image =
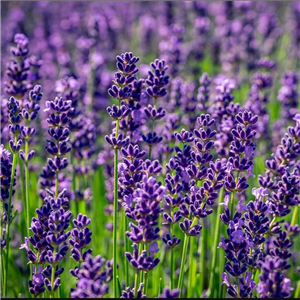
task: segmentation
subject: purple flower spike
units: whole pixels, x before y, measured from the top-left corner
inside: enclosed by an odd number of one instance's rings
[[[71,290],[71,298],[101,298],[108,293],[109,288],[108,284],[111,279],[110,269],[105,260],[99,255],[94,258],[89,255],[84,263],[82,263],[81,268],[78,272],[76,272],[78,280],[77,284],[75,289]]]
[[[171,248],[175,248],[176,246],[180,244],[181,240],[182,239],[177,239],[175,235],[174,234],[172,238],[171,237],[170,233],[166,234],[166,236],[162,238],[163,242],[169,247]]]
[[[179,298],[180,292],[180,290],[179,289],[175,289],[171,290],[169,287],[165,287],[162,294],[157,297],[160,298]]]
[[[114,134],[110,135],[111,136],[106,135],[105,138],[108,144],[109,144],[115,149],[120,149],[125,146],[129,143],[129,138],[123,138],[123,134],[119,134],[117,138],[116,138]]]
[[[128,260],[132,267],[133,267],[140,271],[148,272],[155,268],[158,264],[161,261],[157,258],[154,258],[153,255],[147,256],[147,254],[145,250],[143,250],[139,256],[137,246],[135,243],[134,246],[133,256],[131,253],[127,252],[125,254],[126,259]]]
[[[10,82],[5,82],[5,92],[10,96],[19,96],[23,100],[26,93],[31,86],[28,78],[30,66],[30,62],[28,56],[29,51],[28,48],[28,39],[25,35],[21,33],[17,33],[14,38],[14,42],[16,43],[16,46],[11,47],[12,60],[7,64],[6,74]]]
[[[292,289],[290,279],[284,277],[280,270],[283,266],[283,261],[280,259],[275,257],[267,256],[264,263],[260,264],[263,271],[260,276],[260,281],[258,284],[257,290],[261,297],[280,298],[285,298],[289,297]]]
[[[148,118],[153,121],[161,119],[165,116],[166,112],[162,107],[157,108],[157,109],[151,106],[152,105],[147,105],[149,106],[144,109],[144,110],[147,117]]]
[[[73,220],[74,226],[78,228],[83,229],[89,225],[91,221],[91,219],[88,219],[88,217],[79,213],[77,217],[78,218]]]
[[[202,225],[199,225],[197,224],[192,227],[191,228],[192,222],[193,221],[186,218],[185,218],[183,222],[179,223],[179,226],[182,231],[186,234],[191,236],[195,236],[199,235],[202,228]]]
[[[136,289],[128,287],[126,288],[124,288],[126,289],[122,291],[122,296],[119,298],[128,298],[133,299],[134,297],[135,292],[134,290]],[[140,283],[139,289],[137,291],[137,296],[135,296],[139,299],[142,299],[147,297],[145,296],[147,295],[143,294],[143,290],[144,284],[142,283]]]

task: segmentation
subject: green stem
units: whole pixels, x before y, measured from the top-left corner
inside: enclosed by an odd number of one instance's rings
[[[222,284],[220,287],[220,297],[221,299],[225,298],[226,289],[224,288],[226,287],[225,284]]]
[[[120,296],[122,293],[122,287],[120,281],[119,276],[117,276],[118,290]]]
[[[200,289],[197,289],[195,290],[196,294],[196,298],[201,298],[201,294]],[[200,273],[197,273],[196,276],[196,280],[197,284],[200,284]]]
[[[238,277],[236,277],[236,281],[237,293],[237,298],[240,298],[240,294],[239,287]]]
[[[220,220],[219,216],[221,213],[221,207],[220,203],[223,198],[224,190],[224,188],[222,188],[220,192],[217,204],[218,205],[217,212],[217,217],[215,230],[214,241],[212,252],[212,262],[210,275],[209,288],[207,294],[208,297],[212,295],[214,287],[214,281],[216,270],[217,252],[217,248],[220,236]]]
[[[26,194],[25,200],[26,206],[25,204],[26,214],[26,222],[27,236],[29,239],[30,235],[30,229],[29,231],[30,225],[30,221],[29,210],[30,212],[29,203],[29,168],[27,159],[28,155],[28,140],[26,140],[25,143],[25,159],[26,157],[25,166],[25,196]],[[32,264],[30,264],[30,274],[32,274]]]
[[[113,283],[114,297],[117,298],[117,221],[118,201],[118,149],[115,149],[114,156],[114,205],[113,226]]]
[[[148,272],[145,272],[144,277],[144,283],[145,295],[149,296],[148,293]]]
[[[271,230],[272,227],[276,220],[276,216],[274,217],[273,218],[269,226],[269,230]]]
[[[4,226],[3,222],[3,218],[2,215],[3,217],[4,207],[4,202],[2,201],[0,201],[1,210],[0,213],[1,211],[1,216],[2,218],[0,220],[0,229],[1,239],[5,238],[2,236],[3,232],[3,224]]]
[[[152,146],[149,146],[149,154],[148,159],[151,160],[152,154]],[[155,132],[154,131],[154,126],[155,122],[153,119],[151,122],[151,133]],[[155,103],[154,107],[156,108],[156,101],[155,99]]]
[[[297,299],[300,297],[300,279],[297,284],[297,287],[295,293],[294,298]]]
[[[294,210],[291,222],[291,224],[293,227],[296,223],[297,216],[299,209],[299,205],[297,205]]]
[[[272,227],[276,220],[276,216],[274,216],[269,226],[269,227],[268,231],[264,234],[265,236],[269,234],[271,229],[272,229]],[[261,245],[261,250],[265,249],[264,248],[265,243],[264,241]]]
[[[118,199],[118,150],[116,147],[114,150],[114,205],[113,226],[113,284],[114,298],[118,298],[117,291],[118,287],[117,286],[117,229]],[[119,131],[119,120],[116,120],[116,138],[118,137]],[[120,106],[120,100],[119,102],[119,108]]]
[[[13,153],[13,159],[10,184],[9,196],[8,207],[7,215],[6,234],[6,251],[5,270],[5,277],[4,292],[4,296],[7,296],[7,289],[8,269],[9,252],[10,234],[10,223],[11,205],[12,196],[13,188],[13,183],[15,175],[16,164],[17,160],[17,153]]]
[[[230,215],[231,219],[233,219],[234,213],[234,202],[235,198],[234,195],[235,197],[235,192],[232,192],[231,195],[231,199],[230,200],[231,204],[231,208],[230,213],[231,211],[231,217]]]
[[[27,225],[26,220],[26,194],[25,190],[24,173],[24,165],[20,157],[17,157],[17,162],[19,166],[19,175],[18,179],[20,183],[20,187],[21,193],[22,203],[24,206],[24,219],[23,217],[21,221],[22,223],[22,233],[24,234],[24,238],[27,233],[26,228]],[[25,226],[23,226],[23,220],[25,220]]]
[[[86,203],[84,199],[82,199],[76,203],[78,203],[78,212],[83,213],[81,214],[85,215],[87,214],[86,209]]]
[[[4,268],[4,255],[5,251],[2,250],[1,253],[1,274],[3,274],[3,276],[0,276],[1,278],[1,291],[4,286],[5,271]],[[1,217],[2,217],[0,220],[0,231],[1,239],[4,239],[4,235],[3,228],[4,228],[3,219],[4,208],[4,204],[2,200],[1,203]]]
[[[182,256],[181,264],[180,268],[180,272],[178,284],[178,288],[180,291],[180,299],[182,296],[182,291],[184,275],[184,270],[185,264],[187,253],[188,246],[189,242],[189,235],[185,234],[184,241]]]
[[[138,282],[138,278],[139,272],[137,269],[135,275],[134,291],[134,298],[137,298]]]
[[[171,251],[170,256],[170,283],[171,289],[174,289],[174,251],[172,247],[170,250]],[[172,239],[172,225],[174,224],[170,224],[170,235]],[[172,211],[171,214],[172,216]]]
[[[51,280],[51,289],[50,298],[54,298],[54,287],[55,271],[55,265],[52,265]]]
[[[187,296],[188,298],[192,298],[193,297],[194,287],[192,283],[193,283],[193,279],[195,278],[195,274],[193,274],[193,266],[194,266],[193,262],[194,258],[193,259],[194,243],[195,239],[193,238],[192,237],[190,244],[189,262],[189,275],[188,279],[189,284],[189,288],[187,292]]]
[[[149,152],[148,159],[151,160],[152,154],[152,146],[149,146]]]
[[[162,286],[162,277],[160,277],[159,280],[159,293],[157,294],[162,294],[162,289],[163,291]]]
[[[202,295],[204,287],[204,283],[205,275],[204,277],[205,265],[205,248],[206,232],[206,228],[203,226],[201,231],[202,235],[201,234],[200,256],[200,284],[199,289],[200,291],[200,295]]]
[[[3,262],[4,264],[3,257],[3,252],[1,249],[0,254],[0,284],[1,290],[3,293],[4,279],[4,269]]]
[[[75,211],[76,215],[78,215],[79,211],[79,207],[77,206],[79,206],[78,202],[76,198],[76,177],[75,166],[75,162],[71,151],[70,156],[70,163],[72,166],[72,189],[74,193],[74,197]]]
[[[26,214],[26,223],[27,233],[27,237],[29,237],[29,229],[30,225],[29,212],[29,170],[27,158],[28,154],[28,140],[26,140],[25,145],[25,156],[26,160],[25,165],[25,200],[26,206],[25,204]]]
[[[125,279],[126,287],[130,286],[129,285],[129,263],[127,259],[125,261]],[[125,233],[125,252],[129,252],[129,246],[128,239]],[[128,219],[125,214],[125,210],[124,212],[125,217],[124,220],[124,230],[126,233],[126,231],[128,227]]]
[[[174,250],[175,249],[171,248],[170,263],[170,281],[171,289],[174,289],[174,270],[175,272],[174,267]]]
[[[140,283],[143,283],[144,281],[144,272],[140,272]]]
[[[29,239],[29,229],[30,225],[29,212],[29,172],[28,161],[29,145],[29,141],[27,137],[25,140],[25,200],[26,218],[26,222],[27,236]],[[28,128],[29,124],[29,121],[30,120],[26,121],[26,125]]]
[[[57,171],[56,171],[55,186],[55,198],[59,197],[58,196],[59,181],[58,174],[59,176],[59,172]]]

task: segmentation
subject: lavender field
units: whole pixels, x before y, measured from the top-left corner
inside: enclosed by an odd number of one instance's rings
[[[28,1],[1,1],[1,211],[0,230],[1,252],[1,298],[24,298],[300,298],[300,77],[300,1],[221,1],[217,2],[181,1],[176,2]]]

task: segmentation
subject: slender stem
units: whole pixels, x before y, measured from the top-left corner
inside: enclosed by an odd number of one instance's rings
[[[272,227],[276,220],[276,216],[274,216],[269,226],[269,227],[268,231],[263,235],[268,235],[269,234],[271,229],[272,229]],[[264,248],[265,243],[264,241],[261,245],[261,250],[265,249]]]
[[[59,176],[59,172],[57,171],[56,171],[55,186],[55,198],[59,197],[58,196],[59,181],[58,174]]]
[[[140,283],[143,283],[144,281],[144,272],[140,272]]]
[[[29,213],[30,209],[29,204],[29,168],[27,159],[28,157],[28,150],[29,142],[27,138],[25,141],[25,160],[26,158],[25,165],[25,200],[26,218],[26,224],[27,236],[29,239],[30,235],[30,229],[29,231],[30,225],[30,217]],[[29,265],[30,270],[30,274],[32,274],[32,264]]]
[[[231,219],[233,219],[234,213],[234,204],[235,196],[235,192],[232,192],[231,195],[231,201],[230,199],[231,203],[231,211],[230,209],[231,217],[230,215]]]
[[[197,289],[195,290],[196,294],[196,298],[200,298],[201,297],[201,293],[199,289]],[[197,273],[196,276],[196,283],[199,284],[200,284],[200,273]]]
[[[118,200],[118,149],[115,149],[114,156],[114,205],[113,226],[113,283],[114,297],[117,298],[117,220]]]
[[[30,225],[29,212],[29,172],[28,161],[29,145],[29,141],[27,137],[25,140],[25,200],[26,218],[26,222],[27,236],[29,239],[29,229]],[[28,128],[29,124],[29,120],[26,121],[26,125]]]
[[[2,201],[0,201],[1,211],[0,210],[1,215],[0,224],[0,234],[2,235],[3,233],[3,224],[4,226],[3,222],[3,218],[4,214],[3,215],[4,211],[4,202]],[[1,236],[2,240],[4,237],[4,236]]]
[[[300,297],[300,279],[297,284],[297,285],[295,293],[294,298],[297,299]]]
[[[78,215],[79,211],[79,206],[78,202],[76,198],[76,178],[75,163],[74,158],[72,154],[72,151],[70,154],[70,163],[72,166],[72,189],[74,193],[74,197],[75,211],[76,215]]]
[[[204,225],[201,231],[202,234],[201,235],[200,256],[200,285],[199,287],[200,293],[201,296],[204,288],[204,282],[205,276],[204,277],[205,266],[205,249],[206,231],[206,227],[205,229]]]
[[[139,272],[137,269],[135,275],[134,290],[134,298],[137,298],[137,294],[138,284],[138,278]]]
[[[26,194],[25,190],[24,173],[24,165],[20,157],[17,157],[17,162],[15,163],[19,165],[19,174],[18,178],[20,185],[21,195],[22,201],[25,201],[22,203],[24,206],[24,218],[22,218],[21,222],[23,222],[24,219],[25,221],[26,224],[25,227],[22,223],[22,232],[24,234],[24,238],[27,233],[26,232],[26,227],[27,223],[26,222]]]
[[[26,139],[25,144],[25,159],[26,157],[25,166],[25,200],[26,206],[25,204],[26,212],[26,223],[27,235],[29,238],[29,229],[30,225],[29,212],[29,170],[27,158],[28,156],[28,139]]]
[[[5,278],[6,276],[4,268],[4,256],[3,254],[5,253],[1,253],[1,274],[2,272],[3,276],[1,276],[1,288],[4,287]]]
[[[226,288],[225,284],[221,284],[220,289],[220,297],[221,299],[225,298],[225,293],[226,291],[225,286]]]
[[[125,261],[125,279],[126,287],[130,286],[129,285],[129,263],[127,259]],[[126,231],[128,227],[128,219],[125,214],[125,211],[124,213],[124,232],[126,232]],[[129,252],[129,246],[128,239],[125,233],[125,251],[125,252]]]
[[[237,291],[237,298],[240,298],[240,294],[239,287],[238,277],[236,277],[236,281]]]
[[[276,220],[276,216],[274,216],[269,226],[269,227],[268,231],[263,235],[267,235],[270,234],[270,229],[271,231],[272,227]],[[264,244],[263,242],[261,249],[263,249]]]
[[[296,223],[297,216],[299,209],[299,205],[297,205],[294,210],[291,222],[291,224],[293,227]]]
[[[162,292],[162,277],[160,277],[159,280],[159,294],[163,293]]]
[[[193,284],[193,280],[195,276],[193,273],[193,266],[194,266],[193,262],[194,258],[193,257],[194,247],[194,243],[195,239],[193,237],[190,242],[190,246],[189,261],[189,277],[188,275],[189,288],[187,292],[187,296],[188,298],[192,298],[193,296],[194,288]]]
[[[217,205],[218,205],[217,212],[217,217],[215,230],[214,241],[212,252],[212,262],[210,276],[209,287],[207,295],[210,296],[211,296],[214,288],[214,281],[216,270],[217,252],[217,248],[219,240],[220,234],[220,220],[219,216],[221,213],[221,205],[219,204],[223,198],[224,190],[224,188],[222,188],[220,192]]]
[[[145,295],[149,296],[148,295],[148,272],[145,272],[144,277],[144,285]]]
[[[198,220],[196,217],[193,219],[193,221],[190,228],[191,229],[194,227]]]
[[[76,203],[78,203],[78,212],[82,213],[84,215],[88,214],[86,212],[86,203],[84,199],[82,199]]]
[[[148,159],[151,160],[152,154],[152,146],[149,146],[149,154]],[[155,122],[153,119],[151,122],[151,133],[155,132],[154,131],[154,126]]]
[[[114,205],[113,226],[113,284],[114,298],[118,298],[117,291],[117,233],[118,227],[117,229],[118,199],[118,150],[116,147],[114,150]],[[117,118],[116,123],[116,138],[118,137],[119,131],[119,121]],[[120,102],[122,101],[119,101],[119,108],[120,106]]]
[[[272,220],[269,227],[269,231],[271,229],[276,220],[276,215]]]
[[[116,122],[116,139],[118,137],[119,131],[119,119],[117,119]],[[120,105],[121,105],[119,101],[119,107],[120,109]]]
[[[50,298],[54,298],[54,287],[55,271],[55,265],[52,265],[51,278],[51,289]]]
[[[175,272],[174,267],[174,250],[175,249],[171,248],[170,259],[170,281],[171,289],[174,289],[174,270]]]
[[[178,288],[180,291],[180,299],[182,296],[182,291],[184,275],[184,270],[185,264],[187,253],[189,241],[189,235],[185,234],[184,241],[182,256],[181,264],[180,268],[180,272],[178,284]]]
[[[151,160],[152,154],[152,146],[149,146],[149,152],[148,159]]]
[[[171,289],[174,289],[174,249],[172,248],[169,250],[171,251],[170,256],[170,283]],[[172,239],[172,225],[174,224],[170,224],[170,235]],[[172,216],[172,211],[171,214]]]
[[[5,272],[6,276],[5,277],[4,292],[4,296],[7,296],[7,288],[8,270],[9,250],[10,250],[9,246],[10,240],[10,224],[11,204],[13,188],[13,184],[15,175],[16,164],[17,160],[17,153],[13,153],[13,159],[11,175],[10,186],[9,194],[8,209],[7,214],[6,233],[6,253],[5,268]]]
[[[235,196],[235,192],[237,191],[233,191],[231,194],[231,218],[233,221],[234,213],[234,208]],[[235,182],[237,184],[239,178],[240,172],[237,172],[237,174]]]

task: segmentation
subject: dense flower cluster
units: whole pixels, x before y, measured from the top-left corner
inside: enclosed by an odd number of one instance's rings
[[[291,125],[294,116],[299,112],[298,107],[299,97],[299,93],[297,89],[297,85],[299,80],[297,72],[289,71],[283,74],[281,81],[282,85],[278,92],[277,99],[281,102],[283,109],[280,110],[280,119],[275,121],[273,126],[274,132],[277,132],[277,134],[273,134],[272,138],[274,147],[272,148],[275,153],[276,148],[279,144],[282,137],[284,136],[287,126]]]
[[[1,181],[1,204],[2,208],[1,215],[1,226],[2,230],[1,235],[1,250],[6,246],[6,230],[7,222],[10,222],[11,216],[11,210],[8,209],[9,203],[9,197],[11,185],[12,167],[12,156],[9,150],[6,150],[2,144],[0,147],[0,153],[1,167],[0,171]],[[12,189],[12,196],[15,192],[14,186],[16,185],[16,180],[13,176]],[[8,211],[10,215],[8,216]]]
[[[36,296],[44,292],[46,287],[49,292],[54,293],[58,288],[60,284],[60,280],[59,275],[65,270],[59,267],[58,265],[66,255],[69,248],[67,244],[67,240],[70,235],[68,229],[72,214],[68,209],[69,205],[69,200],[64,196],[65,191],[56,196],[49,191],[49,195],[44,200],[44,205],[36,210],[37,216],[32,219],[30,228],[33,234],[34,235],[24,239],[25,243],[20,247],[26,250],[29,262],[35,266],[32,275],[33,279],[30,283],[30,292]],[[39,263],[43,266],[42,270],[38,267]],[[33,251],[30,246],[30,244],[33,248]]]
[[[28,100],[25,100],[23,105],[22,114],[25,124],[21,132],[22,138],[24,139],[25,143],[29,143],[29,140],[34,136],[36,132],[35,128],[31,127],[29,127],[31,121],[35,120],[37,117],[40,107],[39,103],[41,100],[43,95],[41,86],[37,85],[32,89],[29,92]],[[33,157],[36,151],[32,150],[28,151],[28,149],[25,149],[25,153],[22,149],[19,153],[20,154],[20,158],[27,164]]]
[[[6,82],[5,92],[9,95],[16,97],[17,99],[24,100],[23,97],[27,92],[29,87],[28,76],[29,71],[30,67],[30,63],[28,57],[28,45],[29,41],[27,37],[23,34],[19,33],[14,36],[14,41],[16,44],[16,46],[11,47],[11,53],[13,58],[7,65],[7,69],[6,74],[9,79],[9,82]]]
[[[93,258],[92,256],[88,255],[85,262],[82,265],[82,269],[78,272],[77,276],[79,280],[77,284],[75,289],[71,292],[71,298],[103,298],[104,295],[108,293],[108,288],[109,290],[108,284],[111,279],[111,270],[109,262],[108,262],[99,255]]]
[[[272,78],[270,74],[258,72],[253,75],[253,80],[247,101],[245,104],[245,108],[252,111],[258,118],[257,124],[253,124],[253,129],[255,129],[257,133],[256,138],[261,139],[266,141],[270,140],[269,125],[269,116],[267,110],[267,106],[269,99],[268,92],[272,86]],[[269,65],[273,62],[260,60],[256,63],[261,67],[264,66],[266,69],[266,65],[271,68]],[[258,151],[265,153],[270,145],[270,143],[267,143],[263,148]]]
[[[69,127],[70,119],[68,115],[69,111],[72,111],[72,101],[61,98],[56,97],[53,101],[46,101],[46,110],[50,112],[49,117],[47,119],[48,127],[49,125],[48,133],[52,139],[48,139],[47,142],[46,151],[54,158],[47,158],[47,165],[43,168],[41,176],[42,177],[41,186],[44,189],[40,191],[41,197],[44,197],[46,189],[49,189],[57,195],[59,191],[59,175],[68,165],[67,157],[64,157],[71,151],[70,138],[70,132]]]

